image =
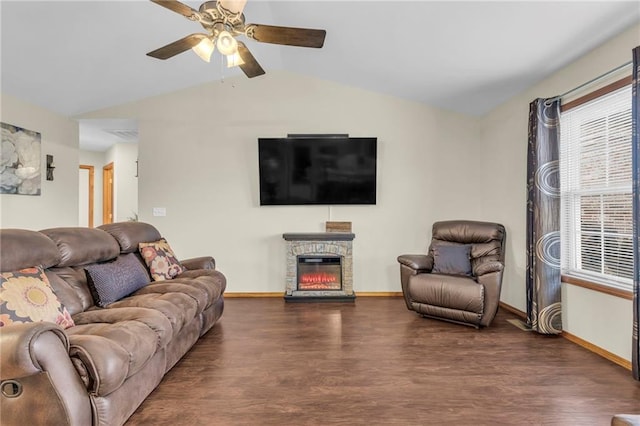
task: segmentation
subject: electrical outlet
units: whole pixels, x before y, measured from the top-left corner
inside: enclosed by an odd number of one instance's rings
[[[152,211],[154,217],[166,216],[166,208],[162,207],[154,207]]]

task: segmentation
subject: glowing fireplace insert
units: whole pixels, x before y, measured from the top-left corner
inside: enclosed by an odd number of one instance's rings
[[[301,291],[332,290],[342,290],[342,272],[341,257],[337,256],[297,256],[297,290]]]

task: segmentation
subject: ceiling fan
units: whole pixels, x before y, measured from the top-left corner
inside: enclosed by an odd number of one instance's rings
[[[243,10],[247,0],[227,0],[207,1],[201,4],[198,11],[177,0],[150,0],[154,3],[180,14],[193,21],[198,21],[207,33],[194,33],[151,52],[147,53],[148,56],[165,60],[185,51],[191,49],[208,63],[215,48],[227,58],[227,67],[239,66],[248,78],[252,78],[266,73],[243,42],[235,39],[240,34],[259,42],[293,46],[319,48],[323,46],[326,34],[326,30],[285,27],[257,24],[245,24]]]

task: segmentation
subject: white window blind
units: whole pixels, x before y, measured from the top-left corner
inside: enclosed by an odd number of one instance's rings
[[[560,155],[561,199],[561,237],[563,274],[631,291],[633,274],[632,223],[631,89],[629,85],[562,113],[560,127],[561,138]]]

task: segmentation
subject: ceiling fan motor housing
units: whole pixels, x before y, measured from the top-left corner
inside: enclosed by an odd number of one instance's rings
[[[202,3],[199,8],[199,11],[202,12],[206,11],[209,12],[213,10],[217,10],[217,1],[209,1]]]
[[[245,21],[244,14],[240,13],[235,14],[228,11],[221,7],[217,1],[208,1],[201,4],[199,8],[199,12],[206,19],[201,19],[200,21],[204,28],[210,30],[217,24],[223,24],[227,30],[236,34],[242,34]]]

